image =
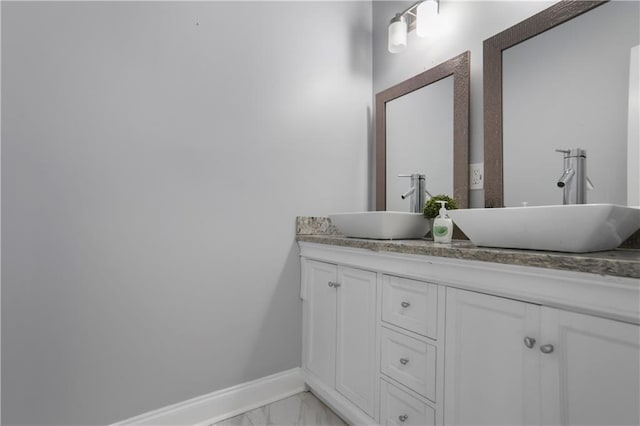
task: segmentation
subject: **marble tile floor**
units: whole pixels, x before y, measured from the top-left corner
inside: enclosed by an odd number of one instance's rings
[[[346,423],[310,392],[302,392],[290,397],[225,420],[211,426],[280,426],[284,425],[291,426],[346,426]]]

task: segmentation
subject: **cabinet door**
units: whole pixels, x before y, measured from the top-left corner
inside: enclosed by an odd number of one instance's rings
[[[548,308],[542,308],[541,345],[549,345],[541,355],[542,379],[542,406],[544,424],[578,425],[640,425],[640,328],[636,325]]]
[[[336,348],[335,344],[336,332],[336,288],[328,285],[337,281],[337,266],[309,260],[305,263],[304,282],[305,298],[303,302],[304,320],[304,367],[319,378],[332,389],[335,385],[335,362]]]
[[[445,402],[444,422],[448,425],[516,425],[539,424],[539,385],[537,373],[539,356],[536,350],[528,348],[524,343],[524,337],[535,337],[539,328],[539,306],[494,296],[448,288],[446,293],[445,392]]]
[[[375,319],[376,293],[376,273],[345,267],[340,267],[338,273],[338,281],[341,285],[337,291],[337,310],[338,316],[336,389],[347,398],[373,418],[374,404],[376,371],[375,366],[375,337],[376,323]]]

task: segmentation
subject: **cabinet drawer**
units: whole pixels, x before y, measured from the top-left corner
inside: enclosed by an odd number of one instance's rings
[[[431,407],[391,384],[381,379],[381,398],[380,425],[425,425],[430,426],[435,425],[435,410]]]
[[[381,356],[381,369],[383,373],[394,379],[432,401],[436,402],[436,393],[435,389],[436,379],[436,347],[432,345],[382,327]]]
[[[437,296],[438,286],[424,282],[385,275],[383,279],[382,312],[382,320],[402,328],[433,339],[437,339]]]

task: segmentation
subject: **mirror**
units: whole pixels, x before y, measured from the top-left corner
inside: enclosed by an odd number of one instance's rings
[[[395,211],[409,211],[410,199],[402,199],[400,195],[407,191],[410,183],[409,179],[397,177],[401,174],[414,173],[425,174],[425,185],[430,194],[453,194],[453,175],[452,171],[453,157],[453,76],[449,76],[386,103],[386,162],[387,166],[386,183],[387,193],[386,210]]]
[[[469,52],[466,52],[381,92],[376,95],[376,210],[408,211],[408,201],[399,197],[410,188],[409,179],[396,177],[399,174],[421,173],[426,175],[425,185],[430,194],[446,193],[456,199],[459,208],[466,208],[468,204],[469,90]]]
[[[627,194],[628,180],[627,153],[630,149],[628,136],[629,78],[631,48],[640,43],[639,23],[640,5],[636,2],[562,1],[485,41],[484,46],[485,207],[520,206],[524,201],[531,205],[545,205],[562,204],[562,191],[555,185],[562,171],[562,156],[554,149],[583,148],[587,150],[587,173],[595,188],[587,194],[588,202],[628,205]]]

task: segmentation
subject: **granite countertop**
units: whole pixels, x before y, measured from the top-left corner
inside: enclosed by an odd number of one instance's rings
[[[448,244],[439,244],[427,239],[407,240],[374,240],[345,237],[339,234],[326,218],[314,217],[298,217],[296,227],[296,237],[297,241],[390,252],[442,257],[537,267],[633,278],[640,278],[640,250],[632,249],[619,249],[608,251],[589,253],[571,253],[477,247],[467,240],[455,240]]]

